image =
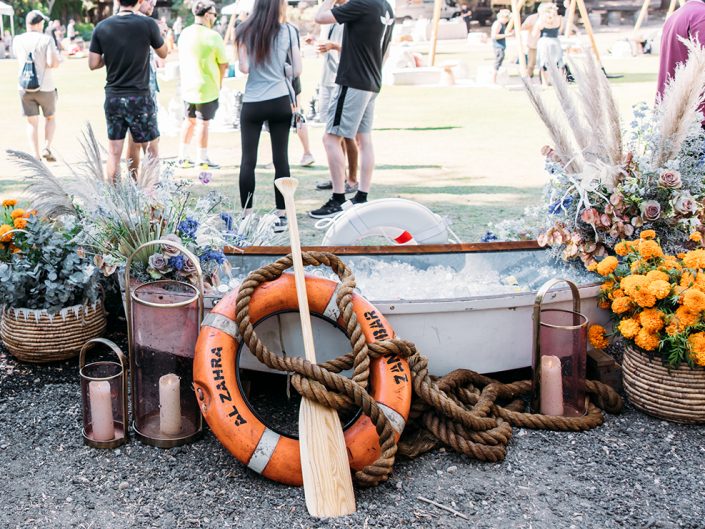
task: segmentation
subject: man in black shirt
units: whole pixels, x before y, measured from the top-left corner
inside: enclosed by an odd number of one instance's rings
[[[323,0],[314,20],[319,24],[344,23],[342,47],[336,81],[338,87],[330,104],[331,109],[323,141],[327,154],[333,187],[333,194],[330,200],[320,208],[308,213],[312,218],[322,218],[335,216],[342,211],[342,205],[345,200],[345,158],[340,138],[356,139],[359,145],[360,161],[360,174],[358,191],[351,201],[354,205],[366,202],[371,183],[374,161],[374,155],[371,137],[375,101],[381,87],[382,77],[382,65],[391,39],[394,22],[394,13],[387,0],[350,0],[345,4],[334,6],[335,0]]]
[[[109,152],[106,167],[108,178],[112,180],[118,174],[126,134],[129,129],[135,144],[148,143],[155,146],[159,135],[157,120],[157,110],[149,89],[150,46],[160,58],[166,58],[168,50],[157,24],[154,20],[139,13],[142,0],[120,0],[120,9],[118,13],[99,23],[94,30],[89,51],[89,69],[94,70],[105,66],[107,71],[104,106],[109,140]]]

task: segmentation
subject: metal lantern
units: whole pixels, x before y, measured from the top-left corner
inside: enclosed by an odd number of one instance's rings
[[[111,341],[103,338],[94,338],[85,343],[79,353],[79,370],[81,381],[81,390],[83,414],[83,428],[82,432],[85,444],[97,448],[115,448],[128,441],[127,403],[127,360],[121,349]],[[118,357],[118,362],[110,361],[97,361],[89,364],[85,363],[86,352],[98,345],[107,346]]]
[[[202,432],[202,418],[192,387],[193,358],[203,313],[203,278],[198,259],[180,244],[166,240],[156,240],[140,245],[127,261],[125,275],[125,298],[132,383],[133,425],[136,437],[144,443],[163,448],[178,446],[195,440]],[[150,246],[176,249],[186,259],[191,261],[197,278],[196,285],[177,280],[163,280],[139,285],[131,290],[130,273],[132,260]]]
[[[533,373],[533,392],[532,405],[533,411],[546,415],[573,417],[584,415],[587,411],[585,386],[586,368],[587,333],[588,320],[580,311],[580,300],[578,288],[573,282],[563,279],[552,279],[544,284],[537,294],[534,306],[533,320],[534,326],[533,346],[534,350],[532,365]],[[562,282],[568,283],[572,296],[574,310],[548,309],[541,308],[545,296],[552,287]]]

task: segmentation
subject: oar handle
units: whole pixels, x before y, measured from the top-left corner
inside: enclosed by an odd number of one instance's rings
[[[288,177],[275,179],[275,184],[284,197],[289,229],[293,265],[299,310],[304,344],[305,358],[312,363],[316,363],[316,358],[309,307],[307,296],[304,271],[294,197],[298,183],[297,179]]]

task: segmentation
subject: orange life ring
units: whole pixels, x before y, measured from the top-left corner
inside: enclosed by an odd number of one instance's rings
[[[219,302],[204,319],[196,346],[193,372],[194,388],[203,415],[216,437],[239,461],[266,477],[285,484],[302,485],[302,475],[298,440],[272,430],[260,421],[250,408],[242,394],[237,375],[238,357],[240,353],[239,334],[235,320],[237,292],[233,291]],[[372,361],[370,367],[370,392],[394,428],[397,440],[403,430],[410,411],[412,389],[410,368],[406,360],[391,354]],[[298,310],[294,276],[286,272],[279,279],[260,285],[252,295],[249,307],[249,315],[253,325],[270,315],[280,312]],[[380,455],[379,438],[374,425],[368,416],[361,415],[344,433],[351,469],[359,470],[374,462]],[[311,313],[342,323],[336,301],[338,283],[327,279],[306,276],[306,285]],[[394,333],[387,321],[374,306],[362,297],[353,294],[353,309],[368,343],[393,337]]]

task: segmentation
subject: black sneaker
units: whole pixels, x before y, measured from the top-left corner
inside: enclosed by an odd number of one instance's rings
[[[320,208],[309,212],[310,217],[319,219],[322,218],[326,218],[335,216],[342,212],[341,204],[336,201],[332,197]]]
[[[315,188],[317,190],[332,190],[333,186],[332,185],[332,181],[330,180],[326,180],[324,181],[320,181],[316,183]]]
[[[280,233],[286,230],[288,226],[288,223],[287,218],[282,216],[282,217],[277,218],[279,219],[274,223],[273,228],[274,233]]]

